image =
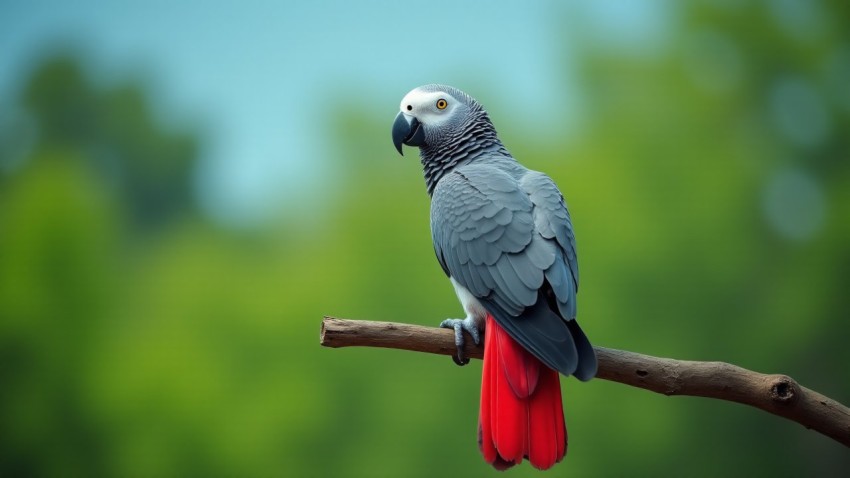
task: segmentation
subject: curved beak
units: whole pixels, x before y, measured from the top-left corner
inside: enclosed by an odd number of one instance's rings
[[[393,124],[392,131],[392,137],[394,145],[401,155],[403,155],[402,144],[406,144],[410,146],[419,146],[423,144],[424,140],[424,132],[421,123],[415,117],[407,115],[400,111]]]

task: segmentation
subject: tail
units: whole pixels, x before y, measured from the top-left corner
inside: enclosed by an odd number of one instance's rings
[[[567,435],[563,412],[558,372],[549,368],[515,342],[496,322],[489,313],[486,319],[484,358],[479,423],[479,446],[486,461],[498,469],[503,470],[520,463],[524,457],[536,468],[546,470],[558,462],[566,455]]]

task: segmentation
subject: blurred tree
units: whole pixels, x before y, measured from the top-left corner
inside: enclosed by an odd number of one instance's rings
[[[198,153],[198,142],[195,133],[177,131],[157,120],[142,86],[131,82],[114,86],[102,86],[92,81],[73,55],[58,55],[47,60],[32,73],[23,93],[23,109],[33,121],[37,134],[35,142],[36,159],[39,151],[56,149],[76,152],[91,171],[99,177],[98,184],[115,196],[121,206],[127,208],[132,223],[142,229],[159,227],[168,220],[194,210],[191,177]]]
[[[579,188],[566,189],[572,204],[586,209],[575,212],[584,272],[582,307],[610,325],[596,334],[603,343],[682,358],[727,360],[767,372],[786,372],[846,403],[850,392],[845,382],[850,349],[839,344],[846,338],[848,296],[840,291],[848,285],[850,203],[846,191],[850,175],[850,112],[846,101],[850,75],[848,50],[850,10],[845,2],[726,2],[696,1],[670,5],[667,29],[653,31],[654,47],[643,49],[615,44],[620,35],[593,35],[580,13],[565,16],[567,41],[578,59],[586,123],[575,144],[565,145],[567,158],[577,158],[563,177],[576,179]],[[658,454],[628,446],[607,452],[659,460],[645,469],[650,475],[667,469],[694,470],[709,476],[719,472],[712,463],[733,461],[739,473],[763,473],[771,466],[779,474],[831,474],[848,466],[846,449],[768,417],[696,402],[688,413],[675,404],[654,405],[652,397],[642,397],[641,413],[656,418],[646,429]],[[635,411],[622,410],[619,420],[627,422]],[[659,431],[688,439],[673,443]],[[583,183],[605,186],[587,190]],[[597,465],[611,462],[599,455]]]
[[[0,192],[0,408],[0,476],[107,476],[107,428],[101,425],[98,411],[92,408],[90,379],[94,363],[104,359],[95,352],[114,315],[116,295],[126,280],[129,244],[140,234],[161,229],[176,218],[194,213],[189,177],[196,158],[197,141],[191,133],[173,131],[154,118],[145,93],[139,85],[100,86],[89,78],[77,57],[59,54],[41,63],[25,83],[21,96],[20,111],[29,121],[13,123],[34,128],[33,143],[6,173]]]

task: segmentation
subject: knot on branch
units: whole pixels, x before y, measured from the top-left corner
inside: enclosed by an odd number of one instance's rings
[[[780,375],[778,376],[772,377],[772,382],[770,386],[770,397],[772,401],[785,405],[790,405],[796,401],[798,394],[798,386],[794,380],[787,376]]]

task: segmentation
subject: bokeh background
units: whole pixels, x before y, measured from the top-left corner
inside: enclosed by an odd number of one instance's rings
[[[461,369],[442,357],[379,349],[322,349],[317,342],[322,315],[433,324],[462,312],[431,250],[427,199],[415,150],[398,157],[388,134],[402,95],[417,85],[438,81],[461,87],[485,103],[508,148],[529,167],[547,172],[559,183],[569,203],[578,237],[582,280],[578,314],[587,333],[599,345],[682,359],[727,361],[762,372],[780,372],[846,404],[850,398],[850,4],[841,0],[578,2],[333,2],[214,5],[207,2],[4,1],[0,6],[0,476],[482,476],[493,474],[475,446],[480,362]],[[743,406],[698,398],[671,398],[599,380],[581,384],[572,379],[562,381],[571,449],[552,476],[830,476],[850,470],[848,449],[804,427]],[[534,475],[527,465],[510,471],[513,476]]]

